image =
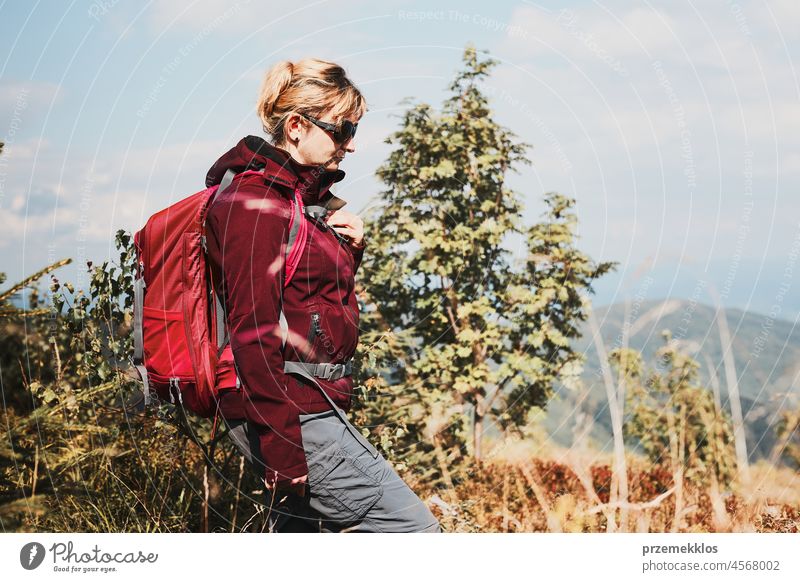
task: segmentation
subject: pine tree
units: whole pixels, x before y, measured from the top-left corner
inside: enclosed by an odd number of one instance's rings
[[[578,323],[586,319],[586,298],[593,280],[613,268],[613,263],[596,264],[574,247],[576,221],[572,199],[553,192],[544,195],[548,210],[544,221],[526,229],[523,224],[521,197],[506,185],[507,174],[526,160],[527,144],[517,142],[515,134],[494,122],[487,98],[478,86],[498,61],[481,58],[473,46],[465,48],[462,67],[449,87],[450,94],[439,113],[426,103],[413,106],[403,115],[401,128],[386,140],[396,147],[377,173],[385,185],[381,204],[365,218],[371,242],[360,273],[365,303],[362,336],[367,364],[377,369],[388,364],[392,369],[367,387],[386,385],[394,400],[373,405],[376,422],[407,422],[406,445],[419,438],[439,450],[464,445],[480,461],[486,421],[492,419],[511,429],[525,425],[531,410],[545,407],[556,381],[571,387],[579,383],[582,355],[571,350],[570,340],[579,336]],[[515,261],[505,245],[512,236],[521,236],[528,247],[528,257]]]

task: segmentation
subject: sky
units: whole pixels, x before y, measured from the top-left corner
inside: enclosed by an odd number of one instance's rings
[[[335,189],[355,213],[379,202],[382,185],[373,174],[392,148],[383,140],[398,128],[406,97],[439,108],[468,43],[500,62],[484,84],[496,120],[532,146],[527,153],[532,164],[509,176],[509,184],[523,198],[528,223],[541,219],[544,192],[558,191],[577,199],[579,247],[597,261],[619,261],[618,271],[596,283],[596,304],[672,297],[726,305],[795,321],[800,313],[800,83],[794,64],[799,55],[800,3],[790,1],[556,2],[379,2],[139,1],[126,0],[62,1],[0,2],[0,140],[6,144],[0,163],[0,269],[12,283],[63,257],[75,259],[58,277],[85,284],[82,264],[108,259],[116,229],[138,230],[152,213],[203,187],[205,174],[214,160],[246,134],[263,135],[254,105],[262,76],[275,62],[313,56],[340,63],[367,99],[369,110],[360,123],[355,152],[341,166],[348,176]]]

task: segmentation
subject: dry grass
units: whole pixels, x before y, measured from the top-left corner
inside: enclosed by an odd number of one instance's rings
[[[432,507],[447,531],[472,532],[605,532],[609,530],[609,519],[614,521],[613,531],[642,532],[800,532],[800,476],[788,469],[772,467],[765,463],[753,466],[750,485],[729,491],[715,491],[713,485],[701,490],[683,483],[683,501],[680,515],[675,515],[673,472],[664,467],[650,467],[634,456],[628,459],[629,498],[627,502],[610,500],[611,466],[608,460],[583,466],[578,458],[563,455],[558,459],[538,457],[519,458],[509,450],[508,458],[468,466],[454,476],[454,491],[427,491]]]

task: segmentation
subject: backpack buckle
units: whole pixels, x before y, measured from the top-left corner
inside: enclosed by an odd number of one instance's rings
[[[318,376],[324,379],[329,381],[334,379],[333,377],[338,367],[334,364],[319,364],[317,370],[322,370],[322,374],[318,374]]]
[[[326,363],[328,364],[319,364],[318,367],[323,369],[323,373],[320,377],[330,381],[331,380],[336,380],[351,374],[352,368],[352,360],[348,360],[346,363],[338,364]]]

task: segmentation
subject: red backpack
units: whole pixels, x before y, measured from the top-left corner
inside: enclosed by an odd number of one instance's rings
[[[236,174],[229,169],[219,186],[215,185],[187,197],[150,217],[146,224],[134,237],[137,265],[137,271],[134,283],[134,354],[132,363],[142,381],[145,407],[151,403],[153,391],[160,400],[177,401],[187,409],[207,419],[215,416],[217,395],[220,389],[238,386],[230,345],[226,335],[224,310],[214,288],[207,262],[204,227],[206,214],[214,195],[228,188]],[[289,225],[289,242],[286,249],[286,267],[284,287],[291,281],[307,238],[307,230],[302,199],[295,194]],[[239,175],[262,174],[258,171],[247,170]],[[284,316],[281,311],[281,326],[286,332]]]

